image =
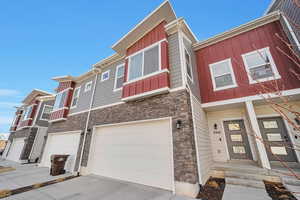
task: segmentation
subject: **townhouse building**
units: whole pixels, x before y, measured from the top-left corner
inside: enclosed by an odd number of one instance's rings
[[[299,105],[300,84],[298,79],[290,73],[288,69],[298,70],[296,64],[278,50],[278,46],[288,55],[292,55],[290,49],[275,36],[277,35],[290,42],[295,39],[284,29],[288,25],[280,12],[273,12],[253,21],[203,41],[199,41],[183,18],[178,18],[169,2],[165,1],[112,46],[115,54],[98,62],[87,72],[79,76],[66,75],[53,78],[58,84],[56,97],[50,117],[46,141],[43,146],[43,153],[39,165],[50,167],[50,156],[54,154],[70,154],[66,167],[68,171],[84,174],[94,174],[160,188],[189,196],[196,196],[200,188],[208,179],[215,164],[223,164],[234,161],[251,165],[270,170],[277,164],[278,158],[292,165],[299,164],[299,152],[294,152],[293,147],[299,144],[299,133],[290,126],[279,114],[272,110],[261,93],[266,93],[260,88],[272,86],[278,80],[282,96],[290,97],[293,109],[300,111]],[[271,98],[280,99],[277,95],[266,95]],[[265,142],[270,143],[270,147],[266,146]]]
[[[37,162],[40,158],[48,127],[48,122],[52,108],[55,98],[53,94],[43,91],[36,89],[29,93],[23,101],[21,106],[17,108],[14,119],[11,126],[10,131],[10,135],[5,149],[1,157],[12,161],[24,163],[33,162]]]

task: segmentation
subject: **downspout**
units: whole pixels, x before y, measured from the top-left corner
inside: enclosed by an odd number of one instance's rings
[[[96,75],[94,82],[94,85],[90,102],[90,104],[87,117],[86,124],[85,128],[83,141],[80,155],[79,166],[77,172],[78,176],[80,174],[82,162],[83,154],[85,146],[87,134],[88,129],[88,125],[90,117],[91,110],[93,105],[95,93],[98,80],[98,76],[101,71],[100,69],[94,68],[93,71]]]
[[[283,13],[281,13],[281,15],[285,23],[286,24],[289,31],[299,51],[300,51],[300,44],[295,34],[295,33],[286,17],[285,17]]]

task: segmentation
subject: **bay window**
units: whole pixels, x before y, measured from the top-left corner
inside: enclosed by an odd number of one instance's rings
[[[23,120],[27,120],[30,119],[31,113],[32,115],[33,105],[29,106],[28,106],[25,111],[24,113],[24,117]]]
[[[65,90],[61,92],[56,95],[55,103],[54,104],[53,108],[54,112],[56,110],[58,110],[64,107],[64,104],[67,96],[68,90]]]
[[[144,50],[130,57],[129,58],[129,64],[128,81],[131,81],[142,77],[156,72],[160,70],[160,44],[156,44],[156,45],[149,47]]]

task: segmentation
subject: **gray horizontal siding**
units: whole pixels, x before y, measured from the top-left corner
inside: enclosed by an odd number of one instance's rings
[[[168,39],[169,62],[170,72],[170,82],[171,88],[174,88],[182,86],[182,77],[181,64],[180,55],[179,40],[178,33],[176,33],[174,34],[169,36]]]
[[[121,101],[122,90],[116,91],[115,93],[114,89],[115,79],[116,67],[121,64],[125,62],[123,61],[119,61],[109,66],[102,70],[102,72],[107,72],[105,71],[110,70],[109,77],[109,79],[105,81],[102,82],[101,79],[101,73],[99,76],[96,87],[94,100],[93,101],[93,108],[103,106],[110,104],[116,103]]]
[[[184,38],[183,39],[183,43],[185,48],[188,52],[190,54],[192,65],[192,82],[187,76],[187,81],[193,95],[197,97],[200,101],[200,91],[198,77],[197,67],[196,63],[196,59],[195,54],[193,50],[192,45],[189,41]]]
[[[84,111],[89,109],[91,99],[93,91],[95,79],[95,75],[94,75],[79,83],[76,83],[75,88],[79,87],[81,88],[80,91],[79,98],[77,104],[78,105],[74,108],[71,108],[70,110],[70,114],[79,112]],[[92,88],[90,91],[84,92],[86,83],[90,82],[91,80],[92,82]]]

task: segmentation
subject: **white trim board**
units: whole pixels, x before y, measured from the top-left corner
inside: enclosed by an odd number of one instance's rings
[[[264,99],[260,96],[262,95],[252,95],[254,96],[249,96],[238,98],[231,99],[218,101],[211,102],[207,103],[203,103],[201,104],[203,108],[208,108],[212,107],[225,105],[239,103],[247,102],[248,101],[262,100]],[[282,95],[285,96],[295,95],[300,94],[300,88],[295,89],[287,90],[286,90],[282,92]],[[278,96],[279,95],[271,94],[269,95],[273,98],[277,98]]]

